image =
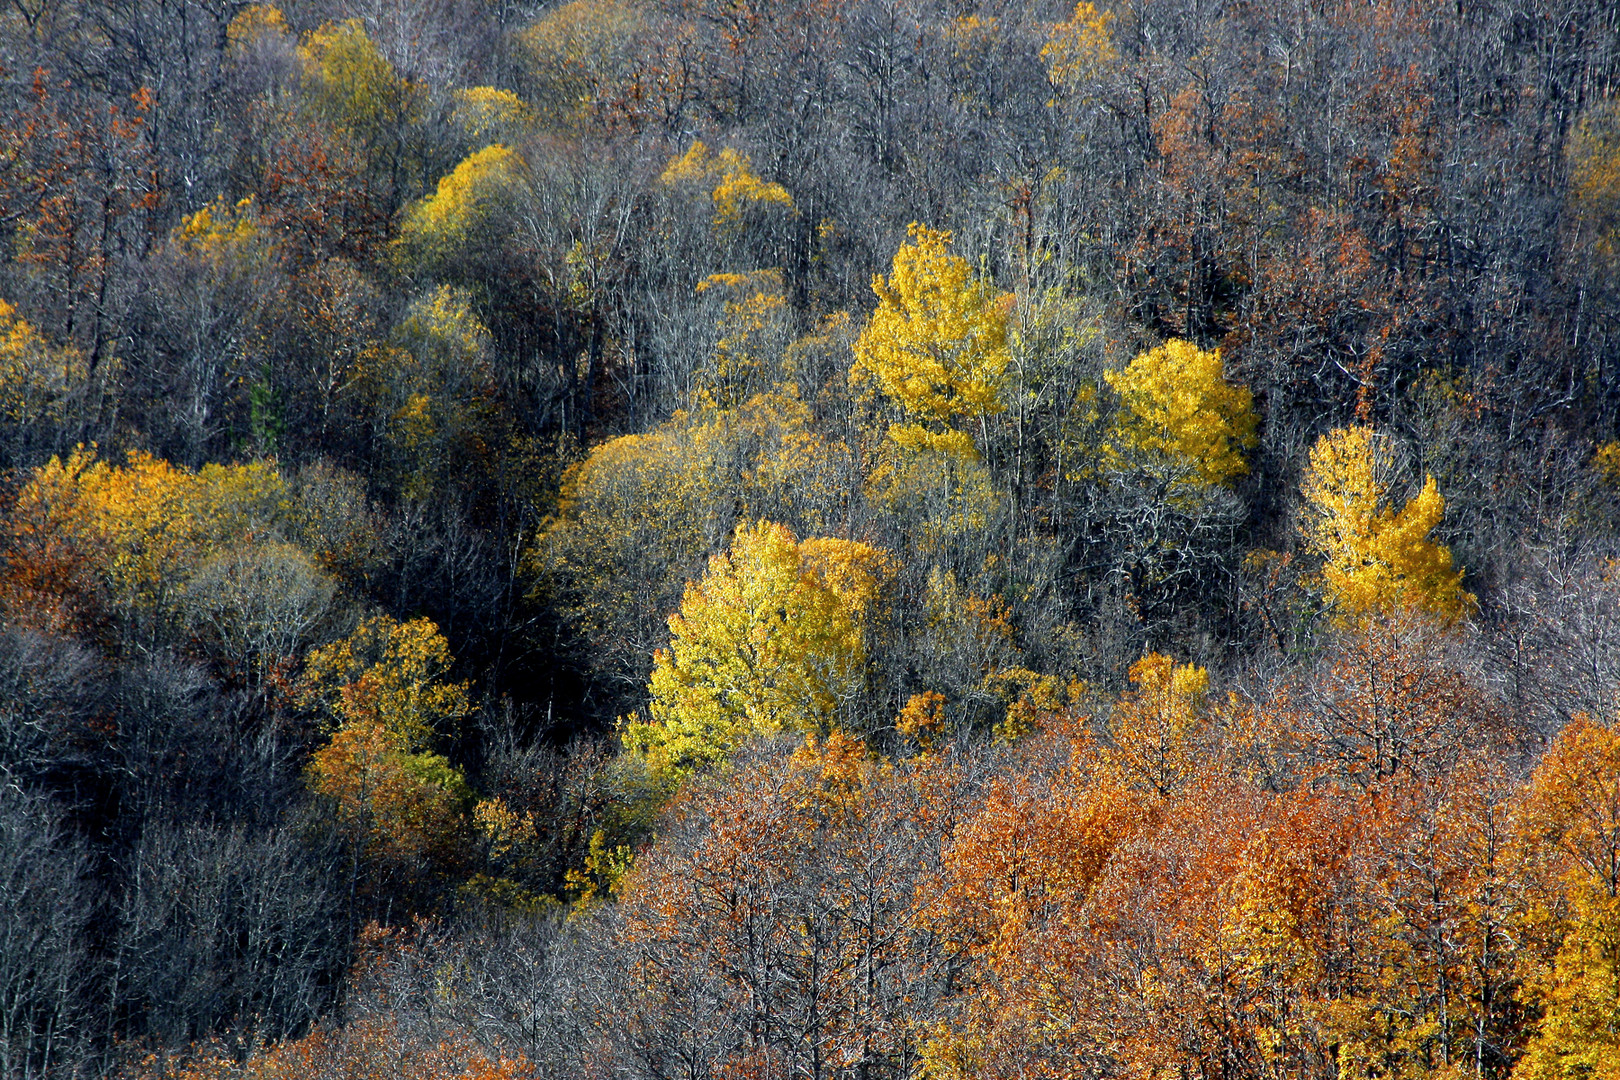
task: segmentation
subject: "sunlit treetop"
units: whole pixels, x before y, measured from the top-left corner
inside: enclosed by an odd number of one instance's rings
[[[468,156],[439,181],[434,192],[408,207],[399,233],[398,248],[408,262],[426,263],[451,258],[463,252],[490,218],[521,185],[524,174],[523,160],[509,147],[495,143]]]
[[[849,378],[856,387],[871,382],[912,417],[941,426],[957,419],[999,413],[1005,407],[1000,395],[1008,359],[1008,324],[1013,296],[997,293],[989,282],[974,272],[966,259],[950,253],[951,233],[914,223],[907,228],[910,241],[899,246],[889,278],[875,277],[872,285],[879,302],[855,346],[855,362]]]
[[[253,4],[243,8],[231,21],[227,28],[227,43],[234,49],[244,49],[267,37],[276,36],[288,36],[291,32],[284,15],[276,6],[268,4]]]
[[[696,393],[701,403],[731,409],[776,380],[770,378],[788,338],[788,306],[781,272],[775,268],[744,273],[714,273],[697,284],[696,291],[721,298],[721,311],[716,325],[721,334],[715,344],[711,360],[698,372]]]
[[[1414,607],[1447,618],[1459,618],[1476,608],[1475,598],[1462,588],[1462,570],[1454,568],[1450,549],[1428,538],[1443,516],[1445,502],[1433,477],[1427,477],[1420,492],[1398,509],[1388,502],[1392,452],[1387,439],[1365,426],[1331,431],[1317,440],[1301,488],[1308,512],[1300,527],[1307,547],[1322,560],[1321,587],[1330,606],[1342,616],[1356,617],[1372,612]]]
[[[17,520],[66,540],[95,557],[96,569],[119,607],[131,612],[150,612],[168,607],[181,583],[209,552],[263,532],[287,509],[287,483],[272,465],[260,462],[237,465],[210,464],[195,472],[140,452],[130,451],[123,465],[112,465],[82,447],[64,459],[54,458],[33,472],[16,497]]]
[[[1200,724],[1209,684],[1207,669],[1189,664],[1176,665],[1171,657],[1152,652],[1131,665],[1128,676],[1135,689],[1125,694],[1115,707],[1109,725],[1110,741],[1106,758],[1127,785],[1141,786],[1166,796],[1195,770],[1196,762],[1195,748],[1191,738]]]
[[[1570,173],[1569,195],[1576,215],[1591,237],[1598,255],[1616,269],[1620,269],[1620,99],[1600,101],[1583,112],[1568,136],[1567,151]]]
[[[1575,1077],[1608,1080],[1620,1074],[1620,941],[1620,726],[1578,715],[1558,734],[1516,799],[1513,818],[1519,845],[1561,894],[1557,906],[1534,905],[1524,927],[1537,937],[1560,941],[1552,967],[1534,967],[1519,997],[1536,1007],[1541,1016],[1512,1080],[1568,1080]]]
[[[795,206],[788,190],[778,183],[764,181],[754,172],[749,157],[727,146],[714,155],[702,141],[695,141],[686,153],[672,160],[659,178],[666,187],[692,183],[708,188],[714,207],[714,225],[724,231],[740,228],[744,212],[752,208],[779,207],[790,211]]]
[[[515,94],[508,90],[485,86],[460,89],[454,93],[455,107],[451,118],[474,142],[491,142],[510,139],[526,130],[533,122],[533,111]]]
[[[306,90],[312,105],[323,119],[358,139],[364,146],[377,144],[415,117],[422,89],[401,76],[370,39],[360,21],[353,19],[338,23],[328,23],[308,35],[298,49],[305,71]]]
[[[839,707],[862,682],[865,658],[864,615],[892,569],[886,553],[857,542],[825,538],[799,542],[787,527],[764,521],[738,527],[729,551],[713,557],[703,578],[688,585],[679,613],[670,617],[671,647],[657,652],[651,680],[651,721],[626,724],[624,742],[646,756],[655,774],[677,780],[721,761],[752,735],[828,730]]]
[[[453,660],[446,640],[432,621],[422,617],[401,623],[383,614],[366,620],[348,637],[310,653],[298,696],[305,707],[321,707],[337,724],[373,724],[381,727],[400,750],[419,752],[470,710],[467,684],[445,679]]]
[[[1211,485],[1226,483],[1249,472],[1243,451],[1255,447],[1257,419],[1248,388],[1226,382],[1219,350],[1204,351],[1187,341],[1173,339],[1161,347],[1139,354],[1123,372],[1105,372],[1106,381],[1121,397],[1121,406],[1103,453],[1112,464],[1141,466],[1169,481]]]
[[[1089,0],[1079,0],[1069,20],[1056,24],[1041,52],[1053,85],[1068,88],[1096,79],[1100,73],[1120,58],[1109,27],[1115,16],[1110,12],[1101,11]]]
[[[260,265],[273,254],[274,248],[270,235],[262,228],[255,200],[250,196],[233,203],[221,198],[183,217],[173,234],[175,243],[190,256],[228,271]]]

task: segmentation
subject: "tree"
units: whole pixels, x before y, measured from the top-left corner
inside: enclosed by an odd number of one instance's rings
[[[447,643],[430,620],[416,619],[402,624],[381,614],[365,621],[347,638],[311,652],[300,689],[301,701],[338,723],[329,741],[312,755],[308,769],[310,789],[332,801],[340,831],[351,850],[352,889],[377,905],[387,905],[396,891],[405,899],[421,901],[434,883],[435,873],[462,860],[458,844],[472,793],[460,771],[430,749],[432,742],[470,711],[466,684],[444,681],[451,659]]]
[[[762,521],[738,527],[729,552],[713,557],[702,580],[689,584],[679,613],[670,617],[671,646],[657,653],[650,683],[652,720],[630,722],[623,731],[626,744],[647,755],[653,770],[676,781],[721,761],[751,736],[828,730],[864,682],[866,649],[861,624],[887,573],[885,554],[862,543],[822,538],[799,543],[787,527]]]
[[[685,154],[671,161],[659,179],[664,186],[694,184],[707,189],[714,206],[713,224],[722,234],[734,235],[743,228],[745,211],[775,206],[791,212],[794,206],[792,196],[781,184],[762,180],[753,170],[750,158],[730,147],[722,148],[718,154],[712,154],[703,142],[695,141]]]
[[[1346,619],[1411,606],[1453,621],[1469,613],[1477,606],[1474,596],[1462,589],[1462,570],[1453,568],[1450,549],[1427,538],[1440,521],[1446,504],[1433,477],[1426,477],[1421,491],[1398,510],[1389,502],[1393,463],[1388,439],[1364,425],[1330,432],[1316,441],[1301,488],[1308,514],[1300,526],[1307,548],[1322,561],[1320,586],[1330,608]]]
[[[490,263],[489,250],[497,241],[498,219],[524,190],[525,166],[521,157],[507,145],[496,143],[480,149],[457,164],[451,172],[440,179],[434,192],[407,207],[396,244],[401,265],[418,276],[440,275],[467,267],[487,267]]]
[[[1532,775],[1519,805],[1518,822],[1522,840],[1553,888],[1554,905],[1534,912],[1560,936],[1552,965],[1537,970],[1522,993],[1527,1003],[1541,1008],[1541,1018],[1524,1056],[1514,1070],[1513,1080],[1612,1080],[1620,1075],[1620,725],[1600,723],[1582,715],[1570,723],[1554,741]]]
[[[1105,372],[1105,380],[1120,395],[1121,406],[1104,449],[1105,457],[1117,467],[1135,466],[1151,473],[1164,488],[1177,493],[1231,482],[1249,471],[1242,452],[1254,448],[1256,420],[1249,389],[1226,382],[1219,350],[1204,351],[1187,341],[1173,339],[1158,348],[1139,354],[1123,372]]]
[[[230,544],[262,539],[276,523],[287,488],[278,471],[268,464],[208,465],[194,472],[134,450],[120,467],[99,459],[94,450],[79,448],[65,459],[54,458],[31,474],[19,493],[11,522],[14,572],[27,576],[45,572],[86,617],[116,615],[130,632],[156,634],[177,614],[187,580],[211,554]]]
[[[1010,357],[1007,340],[1011,294],[996,294],[989,282],[974,274],[966,259],[948,253],[952,234],[913,222],[907,229],[912,242],[902,244],[895,255],[890,278],[873,277],[872,287],[880,302],[855,344],[855,363],[849,376],[854,386],[872,382],[909,416],[938,428],[960,419],[976,419],[1002,411],[1001,382]],[[896,436],[919,442],[920,434]]]
[[[620,901],[622,959],[634,963],[634,991],[625,997],[622,1040],[645,1047],[647,1075],[774,1075],[826,1080],[851,1074],[893,1078],[915,1074],[915,1028],[949,978],[938,938],[921,926],[923,909],[937,889],[937,858],[961,801],[962,777],[931,760],[898,769],[872,756],[859,741],[835,731],[823,739],[811,735],[794,753],[768,746],[719,783],[695,782],[673,808],[657,842],[637,860]]]
[[[1115,707],[1109,723],[1110,744],[1103,756],[1125,785],[1140,788],[1168,798],[1197,770],[1199,748],[1196,737],[1203,724],[1203,712],[1209,679],[1207,670],[1190,664],[1178,665],[1169,657],[1152,652],[1132,665],[1128,677],[1137,690],[1125,695]]]
[[[414,161],[408,135],[421,110],[424,88],[401,75],[373,43],[360,19],[352,19],[339,23],[327,23],[307,35],[298,52],[304,64],[307,101],[315,115],[351,141],[368,162],[374,183],[380,186],[385,198],[396,199],[409,180]]]
[[[784,523],[800,534],[829,533],[845,525],[857,473],[847,444],[817,434],[809,408],[790,385],[752,398],[738,408],[677,415],[654,430],[604,441],[564,474],[556,512],[547,522],[531,554],[535,599],[549,601],[585,645],[579,662],[592,674],[592,692],[609,698],[609,720],[638,703],[645,688],[646,658],[667,641],[666,615],[679,605],[685,581],[700,574],[708,555],[723,548],[739,520],[764,518]]]
[[[52,346],[35,326],[20,317],[12,305],[0,299],[0,468],[14,468],[28,463],[27,458],[43,449],[61,449],[48,445],[59,437],[71,418],[70,408],[74,398],[86,390],[86,371],[82,356],[75,349]]]
[[[0,1071],[12,1076],[51,1075],[75,1059],[88,1035],[90,996],[85,992],[91,963],[85,951],[84,935],[92,917],[92,899],[87,888],[88,858],[83,841],[64,825],[60,811],[46,798],[22,790],[2,771],[8,782],[0,782]]]

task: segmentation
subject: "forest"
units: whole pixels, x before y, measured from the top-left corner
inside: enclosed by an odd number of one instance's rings
[[[4,0],[0,30],[0,1077],[62,1080],[1620,1080],[1620,7],[1611,0],[154,0]]]

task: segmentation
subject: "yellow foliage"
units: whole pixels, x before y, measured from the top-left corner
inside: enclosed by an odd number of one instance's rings
[[[532,110],[515,94],[510,91],[492,87],[474,87],[457,90],[454,95],[455,103],[452,119],[475,143],[499,140],[509,140],[525,131],[533,122]]]
[[[305,83],[310,102],[321,117],[371,148],[383,142],[415,117],[422,89],[400,76],[372,42],[358,18],[338,23],[327,23],[309,34],[298,50],[305,69]]]
[[[644,25],[639,6],[617,0],[572,0],[550,9],[517,37],[536,105],[547,120],[565,125],[576,122],[613,89],[624,62],[625,48]]]
[[[404,752],[416,752],[428,746],[435,736],[471,711],[467,683],[442,681],[452,662],[447,642],[432,621],[421,617],[401,624],[385,614],[364,620],[349,637],[309,653],[298,696],[305,707],[318,707],[340,726],[376,726]]]
[[[1104,448],[1104,457],[1116,466],[1130,464],[1143,467],[1170,484],[1216,485],[1227,482],[1249,471],[1242,452],[1256,445],[1255,430],[1257,422],[1249,389],[1227,383],[1218,349],[1204,352],[1188,341],[1173,339],[1158,348],[1139,354],[1123,372],[1105,372],[1105,379],[1121,397],[1121,407]]]
[[[702,580],[689,584],[679,613],[670,617],[671,646],[658,652],[650,681],[652,721],[628,723],[624,730],[625,744],[645,754],[654,773],[677,780],[721,761],[751,735],[829,729],[840,705],[852,697],[864,678],[863,612],[889,568],[886,554],[859,542],[825,539],[803,546],[786,527],[765,521],[738,527],[729,552],[713,557]]]
[[[775,206],[791,211],[794,207],[791,195],[778,183],[764,181],[753,172],[750,158],[731,148],[724,148],[715,156],[702,141],[695,141],[686,153],[672,160],[661,175],[661,181],[666,187],[690,183],[709,188],[715,211],[713,220],[716,227],[727,233],[741,228],[743,213],[748,209]]]
[[[924,552],[940,551],[953,540],[981,532],[1000,510],[1001,500],[987,466],[980,457],[971,436],[959,430],[934,431],[919,425],[894,425],[867,477],[867,489],[872,500],[913,529],[913,538]]]
[[[755,515],[790,502],[797,504],[798,518],[830,528],[843,489],[840,480],[851,467],[846,446],[822,438],[811,429],[811,414],[791,385],[752,398],[739,408],[695,417],[682,412],[654,431],[608,440],[565,474],[557,514],[542,540],[542,548],[574,564],[571,575],[588,582],[593,595],[593,616],[615,617],[631,606],[631,593],[659,583],[647,580],[648,557],[680,563],[721,546],[730,527],[728,512]]]
[[[496,861],[505,860],[524,847],[535,843],[538,837],[536,825],[532,812],[519,815],[508,807],[504,800],[498,797],[479,800],[473,808],[473,822],[482,835],[490,857]]]
[[[401,493],[410,498],[424,498],[440,488],[448,471],[481,466],[498,434],[488,330],[474,311],[468,291],[442,285],[414,302],[387,345],[375,343],[361,354],[357,382],[381,423],[384,435],[398,452],[389,460]]]
[[[1578,716],[1560,734],[1537,767],[1517,808],[1516,823],[1525,848],[1546,858],[1563,895],[1562,916],[1554,930],[1562,935],[1553,966],[1538,970],[1520,994],[1527,1002],[1543,1012],[1527,1051],[1512,1073],[1514,1080],[1615,1080],[1620,1077],[1620,727]],[[1553,921],[1550,911],[1532,911],[1532,918]]]
[[[585,911],[598,901],[609,898],[617,898],[622,889],[624,879],[633,862],[633,850],[625,844],[608,847],[604,830],[596,829],[590,838],[583,869],[570,869],[565,872],[564,879],[565,890],[574,898],[577,913]]]
[[[307,771],[310,789],[333,800],[341,829],[364,853],[367,863],[378,861],[417,870],[424,859],[453,857],[449,849],[460,824],[461,809],[471,794],[462,776],[439,754],[409,751],[405,741],[381,722],[361,720],[340,726],[327,744],[314,752]]]
[[[1080,0],[1069,20],[1055,25],[1041,51],[1041,57],[1046,62],[1049,77],[1054,85],[1071,89],[1082,83],[1094,80],[1120,59],[1108,25],[1115,19],[1111,12],[1099,11],[1090,0]]]
[[[1568,136],[1567,155],[1570,167],[1570,196],[1577,219],[1591,237],[1597,254],[1613,268],[1620,268],[1620,98],[1600,101],[1583,112]]]
[[[492,144],[470,155],[439,181],[434,193],[408,206],[396,242],[408,265],[426,266],[461,254],[489,220],[519,189],[522,183],[525,168],[519,156],[506,145]]]
[[[34,472],[17,496],[18,516],[39,521],[93,559],[96,570],[116,606],[127,613],[146,616],[171,613],[182,584],[210,553],[260,533],[286,508],[287,496],[285,481],[273,467],[259,462],[242,465],[208,465],[195,473],[139,452],[130,452],[122,468],[97,459],[94,451],[81,448],[64,460],[55,457]]]
[[[51,346],[32,324],[19,317],[11,304],[0,299],[0,422],[22,425],[63,420],[68,399],[83,387],[87,370],[82,357],[74,348]]]
[[[231,269],[242,264],[262,261],[270,246],[261,228],[254,199],[250,196],[232,204],[222,197],[192,213],[183,217],[173,236],[181,248],[194,257]]]
[[[1432,476],[1427,478],[1421,491],[1398,510],[1388,504],[1388,452],[1384,439],[1365,426],[1328,432],[1314,446],[1301,489],[1309,512],[1301,527],[1306,546],[1322,560],[1321,587],[1332,608],[1344,616],[1357,617],[1372,612],[1416,607],[1447,618],[1459,618],[1475,608],[1475,598],[1461,588],[1462,570],[1453,568],[1450,549],[1427,538],[1443,517],[1444,501]]]
[[[937,692],[926,691],[912,695],[896,718],[895,725],[898,732],[917,740],[920,749],[926,752],[930,751],[945,729],[945,697]]]
[[[270,35],[289,36],[291,31],[281,10],[271,4],[252,4],[240,10],[227,26],[227,43],[234,50],[241,50]]]
[[[1620,485],[1620,440],[1613,440],[1598,446],[1592,460],[1592,467],[1606,480],[1612,484]]]
[[[1009,357],[1007,337],[1012,294],[997,295],[989,283],[976,276],[965,259],[948,253],[951,234],[914,223],[907,230],[912,242],[900,245],[888,280],[875,276],[872,287],[880,302],[856,343],[850,382],[857,387],[871,381],[910,416],[938,425],[1002,411],[1000,392]]]
[[[1178,665],[1168,656],[1151,652],[1132,665],[1128,678],[1136,688],[1117,703],[1109,723],[1110,745],[1105,757],[1126,784],[1144,786],[1159,795],[1170,795],[1197,765],[1193,736],[1201,723],[1209,681],[1207,669],[1188,664]]]
[[[329,741],[311,756],[306,778],[312,790],[334,801],[340,827],[369,876],[399,872],[414,878],[426,862],[453,861],[459,856],[454,846],[472,793],[460,771],[428,748],[435,735],[469,712],[467,684],[443,681],[452,658],[445,640],[431,621],[421,618],[402,623],[382,614],[364,621],[349,637],[309,653],[297,698],[305,707],[318,708],[337,725]],[[480,825],[497,818],[487,811]]]
[[[723,290],[726,294],[719,326],[722,335],[716,344],[711,367],[703,373],[699,394],[710,404],[732,408],[762,384],[781,349],[786,328],[787,306],[781,271],[772,269],[742,273],[716,273],[698,283],[695,291]]]

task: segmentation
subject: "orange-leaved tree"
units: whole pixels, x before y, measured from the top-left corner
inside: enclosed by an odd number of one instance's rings
[[[1555,949],[1552,964],[1534,969],[1520,997],[1541,1014],[1528,1050],[1513,1072],[1514,1080],[1612,1080],[1620,1075],[1620,723],[1603,724],[1581,715],[1564,728],[1536,768],[1518,808],[1518,831],[1542,886],[1543,900],[1529,909],[1529,931]]]

